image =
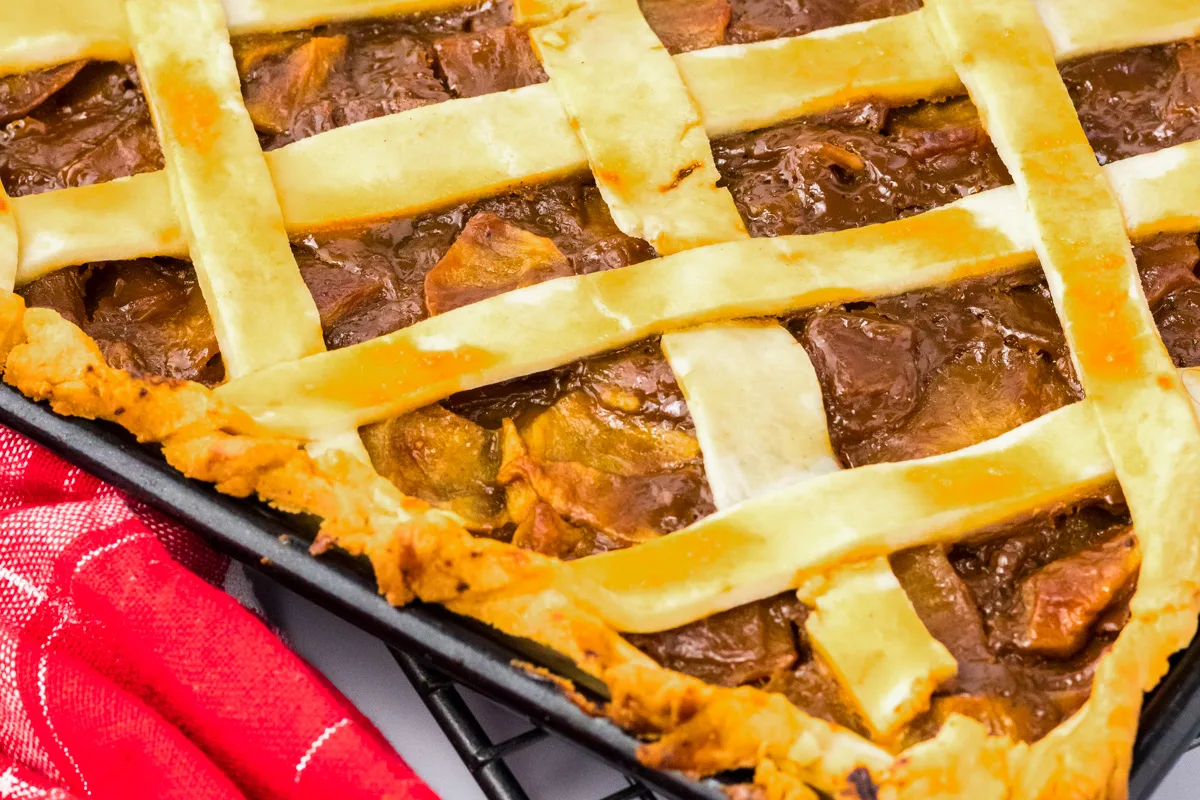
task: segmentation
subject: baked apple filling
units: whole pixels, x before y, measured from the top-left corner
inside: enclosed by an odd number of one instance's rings
[[[125,64],[75,62],[45,70],[0,77],[0,180],[9,195],[18,196],[95,183],[163,168],[163,160],[152,121],[134,66]]]
[[[682,391],[656,339],[469,393],[360,430],[376,469],[406,493],[457,514],[472,532],[563,559],[581,558],[671,534],[716,511],[698,439]],[[953,712],[977,718],[996,733],[1036,741],[1087,698],[1096,661],[1124,624],[1139,568],[1139,548],[1121,497],[1099,497],[980,534],[954,547],[925,547],[893,555],[891,567],[925,627],[954,656],[958,673],[936,689],[929,707],[898,734],[904,744],[928,738]],[[810,357],[820,383],[833,451],[844,468],[933,456],[993,438],[1083,396],[1041,272],[1029,272],[804,312],[783,321]],[[292,251],[317,308],[328,349],[349,347],[523,286],[632,265],[658,255],[648,243],[621,232],[590,176],[534,186],[423,215],[295,236]],[[713,141],[714,160],[749,232],[761,237],[819,233],[902,219],[1011,182],[971,103],[954,99],[902,108],[874,102]],[[274,149],[337,128],[443,101],[517,89],[544,81],[545,74],[506,2],[488,2],[463,11],[401,19],[333,24],[305,32],[245,36],[233,42],[247,108],[264,150]],[[162,156],[132,66],[75,63],[0,80],[0,181],[13,196],[92,183],[162,168]],[[30,305],[53,308],[95,338],[111,365],[141,374],[219,384],[225,377],[213,327],[191,265],[167,257],[59,269],[20,290]],[[663,665],[721,686],[752,685],[781,693],[805,710],[870,736],[871,726],[805,632],[810,608],[792,593],[737,607],[677,629],[628,637],[634,645]],[[1062,73],[1102,164],[1200,137],[1200,49],[1190,43],[1093,56],[1063,66]],[[671,53],[786,36],[916,10],[916,0],[784,3],[780,0],[642,0],[644,16]],[[1140,243],[1135,249],[1147,298],[1169,351],[1179,366],[1200,365],[1200,257],[1195,236],[1171,234]]]
[[[491,1],[456,11],[402,18],[331,24],[307,31],[238,37],[233,44],[247,108],[266,150],[346,125],[447,100],[513,89],[546,80],[526,35],[511,25],[511,3]]]

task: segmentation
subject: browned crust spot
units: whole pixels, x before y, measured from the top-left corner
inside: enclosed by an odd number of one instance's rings
[[[692,163],[679,169],[676,173],[671,182],[660,189],[664,193],[675,189],[688,177],[698,169],[702,168],[703,165],[697,162]]]

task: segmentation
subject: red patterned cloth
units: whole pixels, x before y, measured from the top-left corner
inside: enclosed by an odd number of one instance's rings
[[[437,800],[373,728],[330,684],[287,649],[266,625],[218,588],[229,565],[190,533],[12,431],[0,427],[0,798],[179,798],[217,800],[272,798]]]

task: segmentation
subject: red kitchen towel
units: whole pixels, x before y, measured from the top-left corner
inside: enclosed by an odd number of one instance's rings
[[[267,626],[217,587],[229,565],[192,534],[14,432],[0,426],[0,798],[179,798],[215,800],[283,798],[437,800],[373,727],[330,684],[286,648]]]

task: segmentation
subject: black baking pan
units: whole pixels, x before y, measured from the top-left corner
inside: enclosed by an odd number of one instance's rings
[[[662,795],[680,800],[725,800],[717,781],[694,781],[678,773],[648,769],[636,760],[637,741],[607,720],[588,716],[551,684],[511,666],[514,660],[533,662],[578,680],[585,691],[602,692],[552,651],[501,634],[492,629],[432,605],[415,604],[396,610],[377,594],[368,568],[358,560],[330,555],[315,558],[306,553],[314,527],[297,517],[275,512],[260,503],[223,496],[207,484],[189,480],[167,465],[155,448],[138,444],[130,435],[112,424],[61,417],[6,386],[0,386],[0,422],[34,439],[70,461],[175,518],[206,537],[218,549],[250,565],[394,647],[421,657],[438,669],[532,721],[536,725],[578,743],[617,768],[636,777]],[[1148,800],[1158,784],[1200,732],[1200,638],[1173,659],[1172,671],[1147,698],[1134,753],[1130,800]]]

